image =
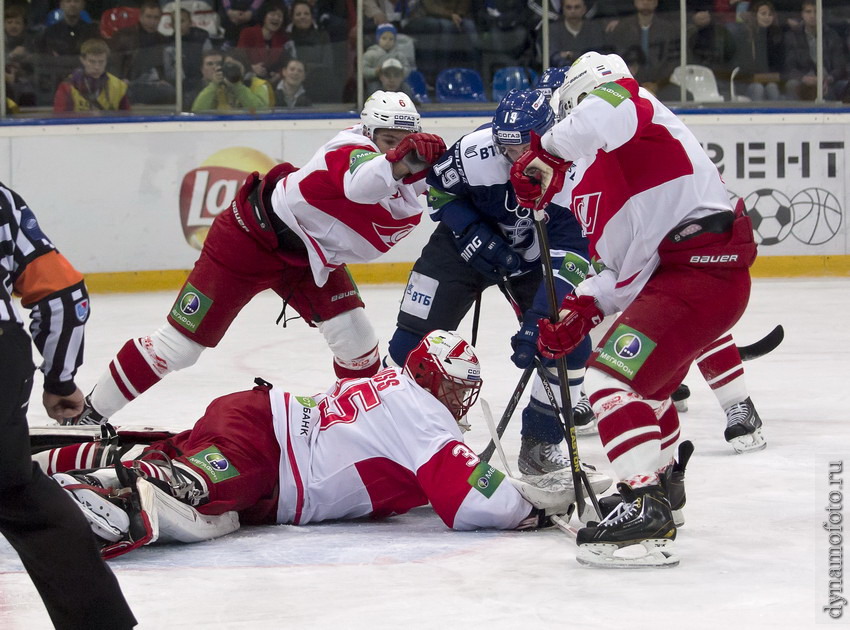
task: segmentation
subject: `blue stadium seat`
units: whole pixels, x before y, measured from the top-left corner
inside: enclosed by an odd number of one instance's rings
[[[406,81],[411,90],[413,96],[418,102],[423,104],[430,103],[431,100],[428,94],[426,80],[422,72],[416,70],[412,70],[407,77]]]
[[[438,75],[436,81],[436,94],[438,102],[487,102],[486,96],[481,76],[477,71],[466,68],[451,68],[441,71]]]
[[[535,81],[531,76],[529,70],[521,66],[511,66],[497,69],[494,75],[493,81],[491,89],[492,93],[492,99],[499,103],[505,95],[512,89],[519,89],[521,90],[530,89]]]

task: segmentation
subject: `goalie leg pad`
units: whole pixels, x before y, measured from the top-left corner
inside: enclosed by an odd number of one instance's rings
[[[202,514],[192,507],[180,501],[151,483],[143,479],[138,479],[136,483],[141,509],[146,514],[151,526],[152,536],[149,544],[156,541],[192,543],[213,539],[233,532],[239,529],[239,520],[237,512],[231,511],[220,515],[212,516]]]

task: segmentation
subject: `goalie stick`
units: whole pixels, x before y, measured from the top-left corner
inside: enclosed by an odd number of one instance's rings
[[[746,346],[738,346],[738,351],[742,361],[747,361],[759,358],[771,352],[779,346],[784,339],[784,329],[781,324],[776,326],[773,330],[760,340]]]

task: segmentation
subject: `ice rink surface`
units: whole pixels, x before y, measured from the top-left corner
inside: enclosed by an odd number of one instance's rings
[[[781,322],[787,336],[774,353],[746,364],[748,388],[765,424],[766,451],[736,456],[722,438],[726,418],[696,369],[686,381],[692,389],[689,412],[682,414],[682,434],[697,447],[688,469],[686,520],[676,544],[681,566],[662,570],[609,570],[584,568],[576,563],[574,539],[556,529],[533,532],[451,532],[427,506],[381,522],[344,522],[318,525],[246,528],[230,536],[201,544],[143,548],[111,563],[143,629],[197,628],[236,629],[306,629],[571,628],[656,629],[666,627],[795,629],[850,623],[850,606],[840,620],[831,620],[821,608],[829,605],[826,531],[829,462],[844,461],[843,472],[832,479],[850,478],[850,390],[847,386],[850,279],[756,280],[748,311],[733,332],[739,345],[751,344]],[[219,347],[206,352],[195,367],[169,377],[114,418],[114,424],[127,427],[157,426],[180,430],[190,427],[213,397],[249,388],[257,375],[297,394],[313,394],[332,385],[331,355],[317,331],[296,320],[283,329],[275,324],[281,302],[270,292],[255,299],[238,318]],[[76,380],[87,392],[126,338],[148,334],[162,324],[177,292],[123,295],[95,295],[87,332],[86,361]],[[517,328],[511,311],[495,288],[485,294],[478,347],[485,382],[482,394],[499,417],[520,374],[509,360],[509,338]],[[13,550],[0,538],[0,630],[51,628],[41,602]],[[402,286],[362,286],[368,313],[384,345],[393,332]],[[578,440],[582,459],[608,469],[596,434]],[[480,409],[475,408],[467,441],[478,453],[489,439]],[[518,412],[507,429],[504,442],[510,465],[515,468],[520,424]],[[42,407],[39,380],[31,404],[30,425],[49,424]],[[839,586],[849,600],[850,579]],[[468,336],[471,317],[459,329]]]

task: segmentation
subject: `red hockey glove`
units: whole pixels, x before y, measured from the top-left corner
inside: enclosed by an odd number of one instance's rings
[[[563,187],[565,179],[565,174],[571,163],[549,153],[542,148],[539,135],[532,131],[530,148],[514,163],[511,169],[511,182],[514,188],[519,203],[524,207],[538,210],[544,208]]]
[[[590,331],[594,327],[603,321],[604,315],[597,305],[595,299],[591,296],[576,296],[571,294],[564,297],[559,314],[559,321],[554,323],[547,319],[540,319],[538,323],[539,330],[538,347],[541,354],[548,358],[557,358],[572,351]]]
[[[410,175],[404,178],[404,183],[411,183],[423,179],[427,174],[429,167],[447,150],[442,138],[434,134],[424,133],[414,133],[405,136],[399,144],[386,152],[386,159],[392,163],[403,161],[410,171]]]

